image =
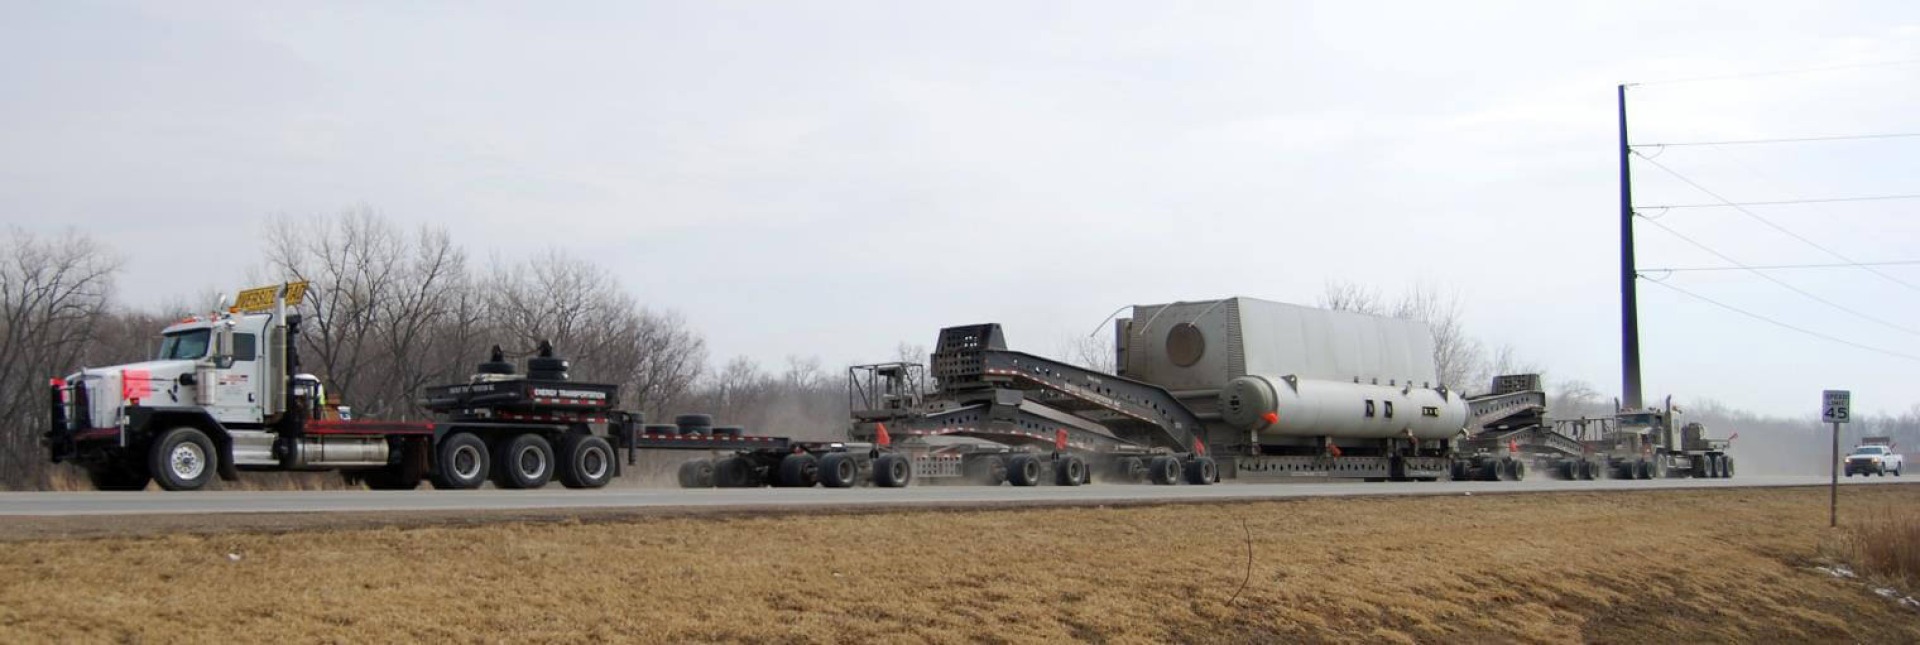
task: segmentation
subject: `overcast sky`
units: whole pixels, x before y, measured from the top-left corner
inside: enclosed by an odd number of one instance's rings
[[[829,365],[891,358],[899,341],[930,344],[941,325],[1001,321],[1017,348],[1053,354],[1122,305],[1244,295],[1311,305],[1335,279],[1397,291],[1421,282],[1459,295],[1471,334],[1613,396],[1619,391],[1618,224],[1615,85],[1627,81],[1636,144],[1920,131],[1920,3],[1828,2],[1194,3],[1102,2],[268,3],[0,2],[0,223],[46,232],[75,226],[125,255],[122,294],[138,305],[241,286],[268,217],[330,214],[364,204],[400,222],[445,225],[479,259],[560,247],[609,265],[645,304],[682,312],[706,337],[717,361],[743,354],[775,367],[789,355],[818,356]],[[1770,272],[1831,306],[1749,273],[1673,273],[1663,283],[1810,331],[1904,355],[1877,353],[1771,326],[1651,283],[1640,287],[1646,390],[1777,414],[1814,414],[1821,388],[1852,388],[1859,411],[1905,412],[1920,399],[1920,265]],[[1655,161],[1737,202],[1920,193],[1920,137],[1804,144],[1666,148]],[[1920,260],[1920,200],[1749,207],[1751,213],[1855,261]],[[1660,210],[1657,222],[1747,265],[1841,261],[1732,209]],[[1729,264],[1646,223],[1639,235],[1642,268]],[[1716,202],[1656,166],[1637,165],[1636,202],[1650,205]],[[1671,83],[1661,81],[1812,68],[1828,71]]]

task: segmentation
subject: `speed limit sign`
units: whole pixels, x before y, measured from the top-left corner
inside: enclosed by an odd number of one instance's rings
[[[1844,390],[1824,390],[1823,395],[1823,410],[1822,421],[1826,423],[1847,423],[1850,419],[1850,391]]]

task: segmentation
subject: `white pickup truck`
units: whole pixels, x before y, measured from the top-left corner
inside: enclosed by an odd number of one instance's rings
[[[1856,474],[1864,475],[1885,475],[1889,473],[1899,477],[1903,464],[1903,455],[1893,452],[1891,444],[1870,442],[1855,448],[1846,458],[1844,468],[1845,474],[1850,477]]]

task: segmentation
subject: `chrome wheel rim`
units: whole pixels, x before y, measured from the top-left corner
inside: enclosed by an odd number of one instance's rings
[[[193,480],[198,478],[204,473],[206,466],[204,453],[199,445],[191,442],[184,442],[175,446],[170,452],[168,461],[172,472],[179,480]]]
[[[462,479],[471,479],[478,476],[480,468],[480,461],[478,450],[472,446],[461,446],[454,449],[452,469],[456,476]]]
[[[540,451],[531,446],[522,447],[516,460],[522,476],[530,480],[537,479],[546,473],[546,458]]]

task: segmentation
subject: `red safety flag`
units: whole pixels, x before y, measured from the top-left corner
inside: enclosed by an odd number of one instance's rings
[[[891,441],[890,436],[884,424],[885,423],[876,423],[877,429],[875,440],[876,444],[880,446],[890,446]]]
[[[1055,442],[1056,450],[1063,451],[1067,450],[1068,446],[1068,435],[1067,430],[1063,428],[1056,429]]]
[[[1729,436],[1728,441],[1731,441],[1738,438],[1739,434],[1737,431]]]
[[[1517,440],[1510,440],[1509,447],[1509,452],[1518,452]]]
[[[1328,443],[1329,453],[1334,457],[1338,457],[1342,456],[1342,452],[1339,447],[1335,444]]]
[[[1277,424],[1279,418],[1276,412],[1272,411],[1268,411],[1262,416],[1262,420],[1269,426]]]

